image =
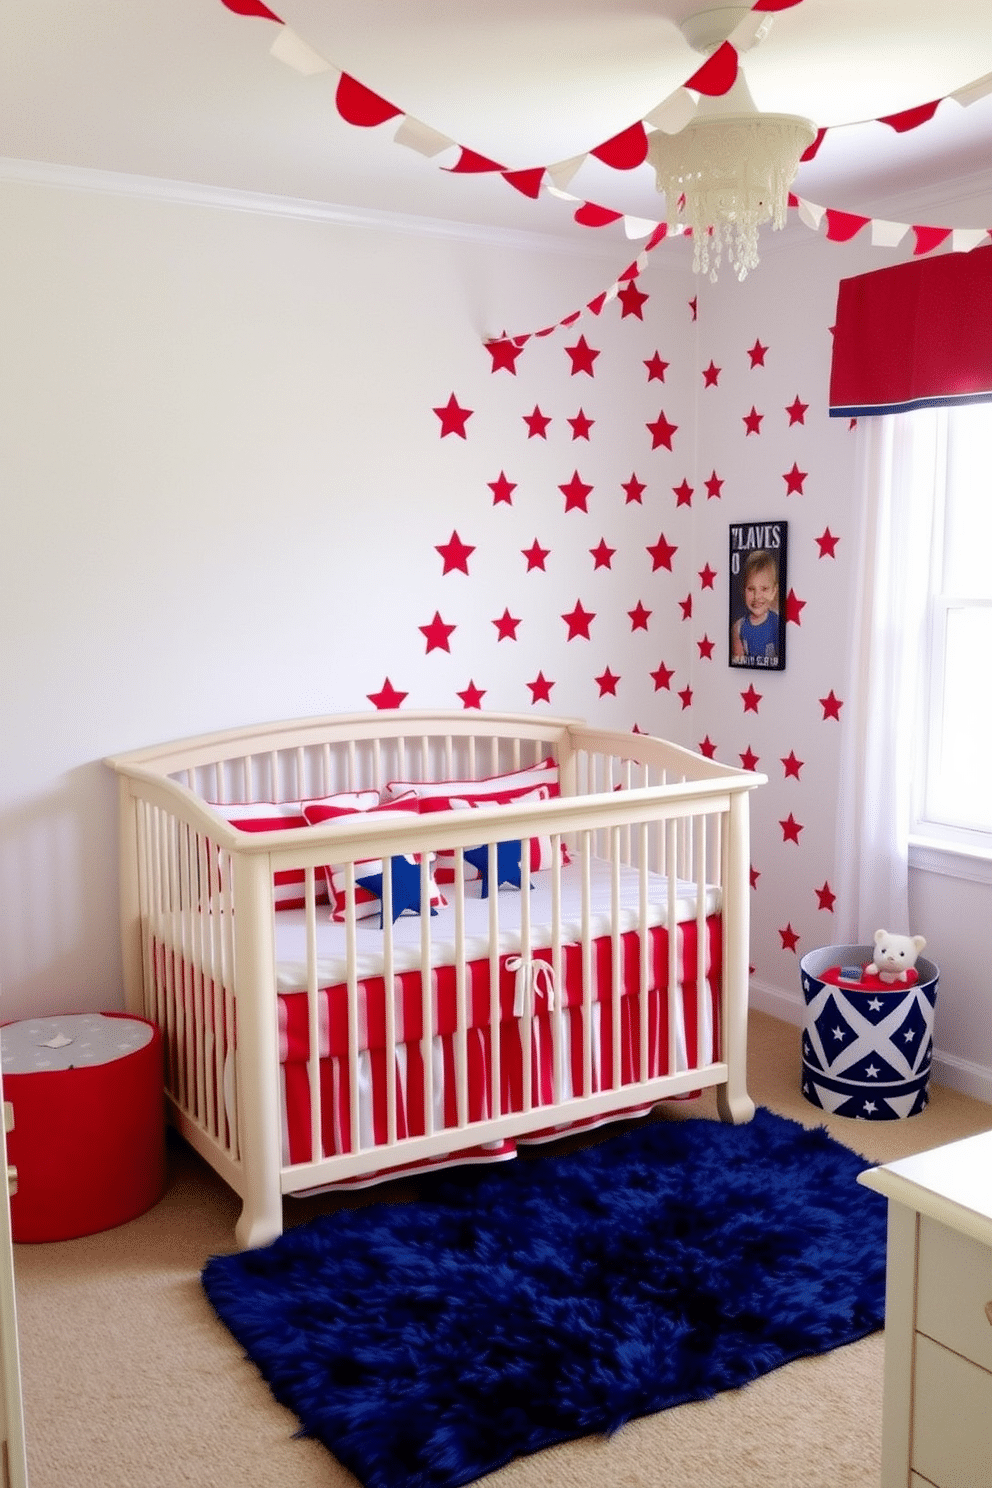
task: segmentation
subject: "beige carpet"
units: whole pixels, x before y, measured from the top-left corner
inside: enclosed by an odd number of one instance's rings
[[[273,1402],[264,1383],[211,1311],[199,1287],[199,1269],[210,1254],[232,1249],[237,1202],[200,1160],[178,1142],[171,1147],[167,1194],[148,1214],[113,1231],[62,1243],[15,1247],[30,1488],[354,1488],[355,1481],[322,1447],[294,1436],[295,1418]],[[882,1334],[830,1354],[790,1364],[742,1390],[630,1423],[610,1439],[588,1438],[516,1461],[486,1479],[486,1488],[834,1488],[874,1488],[879,1480]],[[826,1117],[829,1130],[875,1164],[992,1127],[992,1107],[935,1086],[927,1112],[902,1122],[864,1123]],[[812,1126],[825,1118],[799,1096],[799,1030],[759,1014],[751,1015],[750,1091],[758,1103]],[[710,1096],[670,1108],[675,1118],[716,1113]],[[304,1218],[326,1200],[287,1205],[287,1223]]]

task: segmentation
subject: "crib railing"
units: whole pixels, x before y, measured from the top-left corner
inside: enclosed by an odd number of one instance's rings
[[[229,735],[209,748],[179,746],[121,762],[122,814],[122,910],[131,1007],[152,1018],[164,1032],[167,1094],[175,1123],[246,1202],[237,1237],[243,1245],[262,1243],[280,1230],[282,1195],[430,1159],[461,1146],[498,1142],[716,1084],[723,1116],[743,1120],[751,1113],[744,1078],[747,965],[747,791],[761,781],[647,737],[597,733],[575,724],[539,721],[511,735],[478,734],[458,716],[440,735],[416,734],[407,718],[387,720],[386,737],[356,738],[354,720],[341,720],[341,738],[307,737],[311,725],[281,726],[264,750],[233,751]],[[454,996],[452,1119],[437,1091],[436,960],[431,916],[420,916],[420,1071],[424,1129],[403,1135],[394,1072],[402,1045],[395,997],[384,994],[385,1127],[372,1145],[362,1140],[360,1018],[363,989],[356,955],[355,860],[411,854],[421,857],[421,894],[426,897],[430,853],[453,852]],[[376,831],[365,821],[253,836],[234,831],[205,805],[205,800],[284,799],[383,785],[390,777],[474,778],[534,763],[551,751],[559,762],[563,794],[558,800],[461,813],[414,816]],[[505,895],[492,894],[488,903],[488,1063],[483,1109],[469,1082],[471,949],[465,927],[465,850],[484,840],[495,872],[497,843],[551,837],[550,918],[536,944],[529,892],[518,894],[519,929],[514,931],[518,1084],[509,1103],[504,1059]],[[280,1066],[272,875],[290,868],[305,872],[305,971],[295,996],[306,1000],[309,1139],[306,1160],[286,1160]],[[328,1150],[329,1118],[320,1071],[327,993],[316,947],[323,865],[331,861],[346,868],[347,1125],[351,1136],[341,1150]],[[581,1065],[577,1075],[566,1056],[566,1010],[547,993],[562,986],[564,959],[574,943],[581,961],[581,1001],[567,1016],[578,1019]],[[611,998],[596,1001],[603,951],[592,922],[590,866],[595,858],[607,864],[611,898],[606,930]],[[692,885],[695,948],[690,1010],[680,1004],[678,881]],[[391,989],[410,956],[395,945],[389,874],[383,876],[382,986]],[[581,883],[578,919],[563,906],[560,844],[567,844]],[[550,1075],[537,1064],[531,1030],[542,1019],[551,1039]],[[636,1026],[625,1028],[620,986],[632,959]],[[707,907],[718,902],[723,967],[714,970]],[[700,1033],[696,1057],[690,1061],[679,1040],[687,1017]],[[666,935],[664,977],[654,964],[657,931]],[[659,905],[650,874],[666,876],[666,896]],[[596,1051],[608,1045],[608,1069]]]

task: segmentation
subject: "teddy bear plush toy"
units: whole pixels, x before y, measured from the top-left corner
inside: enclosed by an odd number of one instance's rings
[[[874,935],[874,960],[864,968],[866,974],[877,975],[883,983],[908,982],[908,970],[914,967],[917,957],[927,944],[923,936],[905,936],[892,934],[881,928]]]

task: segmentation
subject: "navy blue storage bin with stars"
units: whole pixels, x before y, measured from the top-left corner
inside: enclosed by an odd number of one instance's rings
[[[916,962],[917,981],[882,986],[875,978],[847,976],[871,963],[874,946],[828,946],[808,953],[800,961],[801,983],[805,1006],[802,1051],[802,1095],[812,1104],[833,1114],[864,1120],[892,1120],[919,1114],[928,1104],[933,1045],[933,1023],[939,976],[937,966],[921,957]]]

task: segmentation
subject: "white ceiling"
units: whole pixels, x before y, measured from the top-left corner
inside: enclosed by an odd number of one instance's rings
[[[338,71],[347,72],[416,120],[512,169],[549,165],[585,153],[645,116],[702,64],[677,27],[707,0],[269,0],[287,27],[332,64],[329,70],[306,77],[269,53],[281,26],[232,13],[220,0],[0,0],[0,158],[186,182],[337,206],[575,237],[589,233],[571,222],[573,207],[545,193],[534,202],[497,177],[451,175],[452,151],[431,159],[393,141],[397,121],[363,130],[342,122],[333,103]],[[802,166],[794,190],[820,205],[891,216],[894,203],[914,220],[961,227],[992,226],[992,93],[966,108],[948,99],[930,123],[903,135],[870,120],[945,96],[992,72],[992,0],[804,0],[773,15],[769,33],[743,57],[747,79],[759,108],[801,114],[832,127],[816,160]],[[660,219],[665,212],[648,165],[620,173],[592,160],[583,165],[568,191],[636,217]]]

